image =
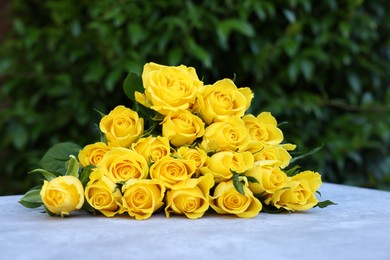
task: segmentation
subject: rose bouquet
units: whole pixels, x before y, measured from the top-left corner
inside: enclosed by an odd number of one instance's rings
[[[320,174],[312,171],[300,171],[298,166],[290,167],[291,162],[299,158],[292,158],[289,152],[296,148],[294,144],[283,143],[284,136],[275,118],[268,111],[255,115],[246,113],[254,96],[249,87],[238,88],[231,79],[223,79],[206,86],[198,77],[194,68],[183,66],[166,66],[153,63],[146,63],[141,77],[131,72],[124,81],[124,91],[134,105],[132,109],[120,104],[107,114],[103,114],[99,126],[102,137],[100,141],[81,147],[73,143],[59,143],[49,149],[40,162],[41,168],[31,171],[44,177],[43,185],[32,188],[19,202],[29,208],[43,206],[50,215],[67,215],[72,211],[82,209],[95,214],[100,213],[110,217],[120,214],[127,214],[137,219],[147,219],[157,211],[164,211],[166,216],[183,215],[191,219],[201,218],[206,212],[234,215],[245,218],[255,217],[261,212],[304,211],[316,206],[324,207],[334,203],[330,201],[319,202],[316,196],[322,183]]]

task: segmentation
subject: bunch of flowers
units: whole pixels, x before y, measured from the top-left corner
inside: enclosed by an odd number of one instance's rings
[[[182,215],[195,220],[211,210],[220,214],[229,214],[245,218],[255,217],[262,211],[304,211],[316,206],[324,207],[333,203],[329,201],[319,202],[316,194],[322,183],[320,174],[312,171],[299,171],[299,167],[288,167],[293,159],[289,151],[296,149],[294,144],[283,143],[284,136],[275,119],[268,111],[255,115],[246,113],[254,96],[249,87],[238,88],[231,79],[223,79],[206,86],[198,77],[194,68],[183,66],[166,66],[148,62],[144,67],[142,78],[131,72],[124,82],[124,92],[133,102],[133,109],[120,105],[102,117],[99,126],[103,140],[81,147],[71,143],[58,143],[46,153],[41,162],[42,168],[32,171],[41,174],[45,179],[43,184],[28,191],[20,202],[27,207],[37,207],[43,205],[49,214],[64,216],[75,210],[84,209],[93,213],[101,213],[108,217],[126,213],[137,219],[148,219],[155,211],[164,211],[166,216]]]

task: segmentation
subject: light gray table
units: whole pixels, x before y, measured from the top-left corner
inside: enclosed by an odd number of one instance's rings
[[[197,220],[190,220],[183,217],[174,217],[167,219],[162,215],[154,215],[149,220],[138,221],[125,217],[108,218],[91,216],[87,214],[77,214],[65,219],[51,217],[41,213],[43,209],[26,209],[17,202],[22,196],[8,196],[0,197],[0,259],[185,259],[341,259],[390,259],[390,192],[372,190],[333,184],[324,184],[321,188],[322,200],[329,199],[339,204],[323,209],[316,208],[304,213],[284,214],[277,215],[262,213],[253,219],[243,219],[213,215],[209,215]]]

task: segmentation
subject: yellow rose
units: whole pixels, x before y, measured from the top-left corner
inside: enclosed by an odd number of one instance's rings
[[[260,151],[254,154],[255,159],[255,163],[256,165],[265,166],[278,166],[283,169],[284,168],[289,165],[290,161],[292,157],[291,156],[284,147],[285,146],[276,146],[274,147],[265,147]]]
[[[249,152],[244,152],[222,151],[214,154],[206,160],[206,166],[201,168],[201,172],[204,174],[208,173],[212,174],[216,182],[226,181],[231,179],[233,176],[232,170],[238,173],[243,173],[247,171],[252,168],[254,163],[254,159],[253,155]]]
[[[162,134],[170,140],[171,144],[177,147],[185,145],[189,145],[193,143],[197,138],[201,137],[204,133],[204,124],[202,120],[198,117],[187,110],[183,110],[181,111],[169,112],[162,122]]]
[[[160,136],[154,137],[155,136],[150,136],[148,137],[139,139],[137,142],[132,145],[132,149],[136,151],[143,156],[148,162],[152,162],[153,163],[157,161],[163,157],[169,155],[171,149],[168,138]]]
[[[187,146],[182,146],[177,150],[175,155],[180,158],[191,160],[195,162],[196,170],[195,174],[197,178],[200,172],[200,168],[203,167],[208,157],[205,151],[202,149],[198,147],[194,148],[191,148]]]
[[[202,217],[209,207],[209,203],[208,198],[210,190],[214,185],[213,177],[209,174],[196,179],[188,179],[184,186],[179,189],[173,189],[167,192],[166,203],[165,211],[166,217],[170,217],[170,213],[177,214],[182,214],[186,215],[189,219],[196,219]]]
[[[79,179],[73,176],[60,176],[48,181],[45,180],[42,188],[40,194],[42,200],[45,206],[51,213],[63,215],[69,215],[69,213],[82,207],[84,202],[84,190],[82,184]]]
[[[245,195],[240,194],[235,188],[232,180],[227,182],[222,182],[217,185],[215,189],[212,197],[210,197],[210,206],[219,214],[233,214],[243,218],[251,218],[257,216],[262,209],[262,204],[258,199],[254,197],[247,185],[244,185],[244,189]]]
[[[158,161],[153,164],[150,168],[150,177],[153,179],[157,179],[164,183],[165,187],[169,189],[178,188],[182,187],[186,182],[194,174],[196,169],[195,162],[191,160],[182,159],[174,158],[167,156],[165,156]]]
[[[95,168],[91,173],[89,177],[89,181],[86,186],[85,191],[85,197],[90,206],[97,210],[103,214],[107,217],[113,217],[114,215],[123,213],[122,200],[122,195],[119,189],[116,184],[106,177],[103,172],[99,168]]]
[[[115,183],[120,183],[125,182],[130,179],[145,179],[148,175],[148,164],[145,158],[140,154],[133,150],[121,147],[114,147],[105,155],[98,165],[99,168],[103,170],[105,175],[112,181]]]
[[[277,191],[286,187],[288,181],[288,177],[279,167],[261,166],[256,166],[247,172],[246,176],[250,176],[255,178],[259,183],[250,182],[249,187],[254,194],[260,194],[265,192],[269,194],[273,194]]]
[[[252,91],[248,88],[237,88],[233,81],[229,79],[224,79],[218,81],[212,85],[205,86],[201,88],[194,108],[196,112],[199,112],[204,121],[208,124],[215,122],[221,122],[232,116],[242,117],[247,109],[249,108],[253,95]]]
[[[283,134],[281,130],[277,126],[277,122],[275,118],[268,112],[263,112],[256,117],[251,114],[246,115],[242,118],[249,132],[250,138],[250,142],[248,146],[248,150],[252,152],[256,152],[260,150],[265,146],[273,146],[277,145],[281,143],[283,139]]]
[[[97,165],[108,151],[110,150],[110,147],[105,144],[106,143],[100,142],[95,142],[97,143],[87,145],[81,150],[80,151],[78,155],[78,159],[80,163],[84,168],[88,165]]]
[[[143,220],[149,218],[157,210],[164,204],[163,201],[165,193],[165,187],[159,180],[155,180],[147,179],[139,180],[131,179],[124,184],[122,188],[123,196],[123,204],[129,215],[136,218],[138,220]]]
[[[142,75],[143,84],[145,89],[144,95],[136,91],[135,96],[137,102],[158,112],[161,114],[166,115],[171,111],[185,110],[190,108],[195,101],[198,90],[204,84],[199,79],[194,68],[182,65],[180,66],[166,66],[153,63],[147,63],[144,67]]]
[[[318,199],[315,197],[315,193],[322,184],[321,177],[318,173],[310,171],[304,171],[292,177],[291,178],[287,185],[288,188],[277,191],[270,200],[266,201],[278,208],[284,208],[291,211],[302,211],[307,210],[313,207],[318,203]]]
[[[244,123],[241,118],[237,117],[230,117],[222,122],[217,122],[210,125],[206,128],[201,145],[206,151],[211,152],[215,152],[228,150],[235,151],[244,151],[247,147],[249,143],[249,136],[248,131]]]
[[[133,142],[137,140],[139,136],[143,133],[144,129],[144,122],[143,118],[139,118],[138,113],[121,105],[118,106],[107,115],[102,118],[100,122],[100,130],[104,133],[109,145],[114,146],[119,146],[128,148]]]

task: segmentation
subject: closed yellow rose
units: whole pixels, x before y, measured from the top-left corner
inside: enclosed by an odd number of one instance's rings
[[[106,143],[100,142],[95,142],[97,143],[87,145],[80,151],[78,155],[78,159],[80,163],[84,168],[88,165],[97,165],[108,151],[110,150],[110,147],[105,144]]]
[[[218,81],[212,85],[205,86],[201,88],[194,108],[196,112],[199,112],[203,120],[208,124],[215,122],[221,122],[232,116],[242,117],[247,109],[249,108],[253,95],[252,91],[248,88],[238,88],[231,79],[224,79]]]
[[[245,195],[243,195],[236,190],[233,184],[233,181],[219,183],[215,188],[213,196],[210,197],[210,206],[219,214],[233,214],[239,217],[246,218],[251,218],[257,216],[262,209],[262,204],[258,199],[254,197],[247,185],[244,185],[244,189]]]
[[[137,142],[132,145],[132,149],[136,151],[143,156],[149,162],[153,163],[157,161],[163,157],[169,155],[171,149],[168,138],[160,136],[154,137],[155,136],[150,136],[148,137],[139,139]]]
[[[202,217],[209,207],[209,202],[208,198],[210,190],[214,185],[213,177],[209,174],[205,175],[196,179],[190,179],[179,189],[172,189],[167,192],[166,203],[165,211],[166,217],[170,217],[170,213],[177,214],[182,214],[186,215],[189,219],[196,219]]]
[[[201,168],[201,172],[204,174],[208,173],[212,175],[217,183],[222,181],[226,181],[231,179],[233,176],[232,170],[238,173],[243,173],[247,171],[252,168],[254,163],[254,159],[253,155],[249,152],[242,152],[224,151],[216,153],[209,157],[206,161],[206,166]]]
[[[137,140],[144,130],[144,122],[143,118],[139,118],[138,113],[121,105],[118,106],[107,115],[102,118],[100,122],[100,130],[104,133],[109,145],[114,146],[119,146],[128,148],[133,142]]]
[[[318,173],[311,171],[304,171],[292,177],[288,183],[286,189],[282,189],[276,192],[271,199],[266,202],[278,208],[283,208],[292,211],[302,211],[307,210],[313,207],[318,203],[318,199],[316,198],[315,193],[322,184],[321,177]]]
[[[284,168],[288,166],[292,157],[291,156],[284,147],[285,146],[278,146],[272,147],[268,146],[270,147],[265,147],[260,151],[254,154],[256,165],[265,166],[278,166],[283,169]]]
[[[175,156],[185,159],[195,161],[196,170],[195,174],[197,178],[198,176],[199,178],[200,168],[203,167],[208,157],[206,152],[202,149],[198,147],[192,148],[191,148],[187,146],[182,146],[176,151]]]
[[[281,143],[283,139],[283,134],[281,130],[277,126],[277,122],[275,118],[268,112],[263,112],[256,117],[251,114],[246,115],[242,118],[248,130],[250,137],[250,142],[247,149],[252,152],[257,152],[261,150],[265,146],[273,146],[277,145]]]
[[[105,176],[103,172],[99,169],[95,168],[91,173],[89,177],[89,181],[86,186],[85,191],[85,197],[90,206],[97,210],[103,214],[107,217],[113,217],[114,215],[123,213],[122,200],[122,195],[119,189],[115,183]]]
[[[145,158],[140,154],[133,150],[121,147],[114,147],[105,155],[98,165],[99,168],[103,170],[104,174],[112,181],[115,183],[122,183],[127,181],[130,179],[145,179],[148,175],[148,164]]]
[[[69,215],[69,213],[82,207],[84,202],[84,190],[82,184],[79,179],[73,176],[60,176],[48,181],[45,180],[42,188],[40,192],[41,199],[45,206],[51,213],[63,215]]]
[[[237,117],[230,117],[222,122],[217,122],[210,125],[206,128],[201,145],[206,151],[210,152],[227,151],[225,150],[238,151],[244,151],[247,147],[250,141],[248,131],[244,123],[241,118]]]
[[[250,176],[255,178],[259,183],[251,182],[249,183],[249,187],[254,194],[263,194],[261,193],[273,194],[277,191],[286,187],[288,181],[288,177],[279,167],[265,166],[256,166],[247,172],[245,176]]]
[[[202,120],[198,117],[187,110],[180,110],[182,111],[169,112],[162,122],[162,132],[163,136],[168,138],[173,146],[179,147],[185,145],[190,145],[199,137],[203,136],[204,132],[204,124]]]
[[[139,180],[131,179],[124,184],[122,188],[123,196],[123,204],[126,210],[130,216],[134,217],[138,220],[143,220],[151,217],[151,215],[163,205],[163,201],[165,193],[165,187],[159,180],[153,179],[155,180],[147,179]]]
[[[143,84],[145,89],[144,94],[137,92],[135,93],[135,97],[138,102],[166,116],[171,111],[185,110],[190,108],[195,101],[199,87],[203,86],[203,83],[199,79],[194,68],[182,65],[180,66],[166,66],[153,63],[147,63],[144,67],[142,75]]]
[[[158,161],[153,164],[150,168],[150,177],[153,179],[158,179],[164,184],[167,189],[178,188],[182,187],[186,182],[194,174],[196,169],[195,162],[191,160],[182,159],[178,158],[173,158],[169,156],[165,156]]]

